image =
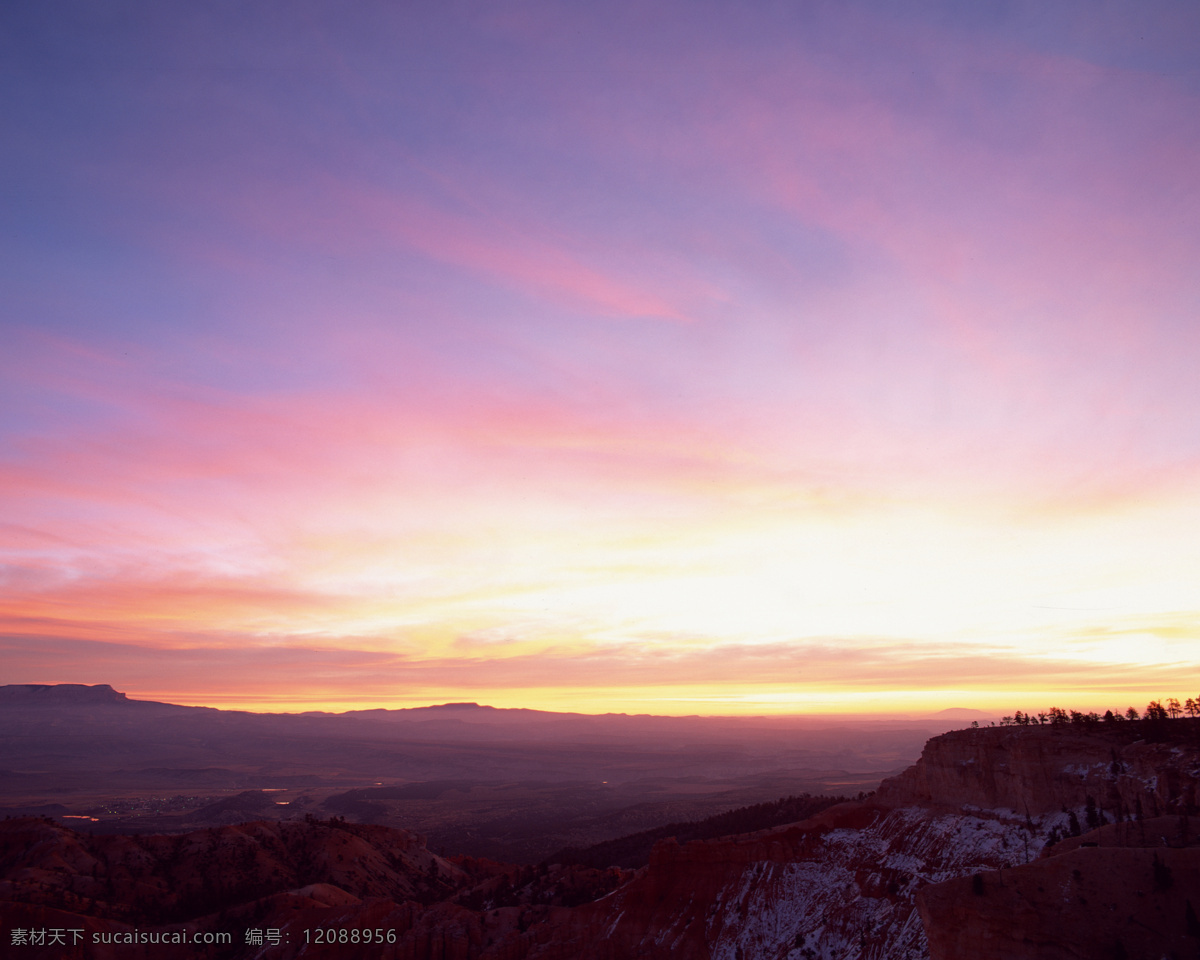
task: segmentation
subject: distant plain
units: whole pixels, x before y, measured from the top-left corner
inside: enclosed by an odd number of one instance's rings
[[[890,721],[791,717],[741,718],[561,714],[463,704],[331,714],[260,714],[132,700],[104,685],[15,686],[0,687],[0,812],[49,814],[80,830],[168,833],[246,820],[336,816],[418,830],[436,851],[531,863],[567,846],[585,846],[676,821],[693,820],[742,806],[804,793],[853,796],[914,761],[927,738],[963,721],[947,717]]]

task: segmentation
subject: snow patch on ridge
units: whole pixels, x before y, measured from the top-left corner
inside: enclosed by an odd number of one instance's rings
[[[924,933],[914,906],[914,893],[922,886],[970,873],[1021,864],[1038,856],[1045,838],[1030,835],[1023,819],[947,814],[933,815],[927,810],[914,807],[883,813],[873,825],[860,830],[837,829],[825,834],[818,857],[784,863],[751,863],[718,896],[719,909],[708,919],[707,930],[713,960],[735,960],[753,957],[786,957],[790,960],[855,960],[870,943],[872,956],[887,960],[914,960],[928,956]],[[883,953],[876,952],[880,941],[887,945]]]

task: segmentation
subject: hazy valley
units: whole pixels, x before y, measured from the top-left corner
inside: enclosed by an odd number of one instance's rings
[[[567,845],[584,846],[676,821],[698,819],[724,810],[796,794],[858,795],[913,761],[927,738],[948,722],[828,722],[790,718],[720,718],[558,714],[461,704],[417,709],[333,714],[255,714],[132,700],[106,686],[61,685],[0,687],[0,807],[6,812],[66,817],[62,822],[92,831],[175,832],[254,819],[343,818],[419,831],[437,851],[533,863]]]

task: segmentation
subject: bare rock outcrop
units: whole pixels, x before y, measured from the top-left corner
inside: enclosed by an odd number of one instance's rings
[[[917,763],[896,777],[883,781],[876,793],[877,802],[894,806],[915,805],[961,808],[1006,809],[1036,815],[1082,806],[1090,795],[1101,808],[1122,819],[1138,811],[1149,817],[1196,808],[1200,801],[1200,721],[1178,719],[1165,722],[1172,737],[1161,736],[1163,730],[1143,723],[1102,724],[1082,730],[1070,725],[992,727],[957,731],[930,739]]]
[[[1034,863],[1051,838],[1066,834],[1089,813],[1096,821],[1194,809],[1200,777],[1200,752],[1191,741],[1191,721],[1173,721],[1169,729],[1133,723],[1081,730],[1075,726],[990,728],[959,731],[931,740],[917,765],[885,783],[868,802],[840,805],[802,823],[759,834],[702,843],[659,844],[647,869],[606,899],[553,919],[528,938],[530,960],[647,958],[711,960],[766,958],[865,957],[896,960],[929,956],[926,938],[943,935],[941,926],[923,926],[914,905],[922,890],[970,883],[976,874],[1003,876]],[[1077,842],[1068,840],[1057,847],[1065,855]],[[1192,876],[1180,862],[1181,883]],[[1044,904],[1048,918],[1054,915],[1053,904]]]
[[[529,960],[618,960],[629,957],[693,960],[750,960],[756,958],[866,957],[897,960],[927,956],[922,926],[914,908],[914,894],[926,885],[981,869],[1020,863],[1037,853],[1022,820],[927,811],[917,808],[890,809],[868,801],[835,806],[804,822],[751,835],[683,844],[659,843],[649,866],[605,899],[553,917],[526,936]]]
[[[1158,960],[1163,957],[1194,957],[1200,954],[1200,922],[1195,911],[1200,905],[1200,846],[1194,818],[1166,817],[1146,821],[1117,823],[1055,846],[1037,862],[1002,871],[987,871],[927,887],[917,895],[917,904],[928,935],[930,960]]]

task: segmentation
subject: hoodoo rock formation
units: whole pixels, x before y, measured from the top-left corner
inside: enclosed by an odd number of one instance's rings
[[[1200,722],[1179,719],[1158,723],[1002,727],[959,731],[930,740],[919,762],[865,800],[834,806],[801,823],[719,840],[658,844],[647,867],[635,871],[510,866],[475,860],[434,857],[414,833],[339,821],[246,824],[173,837],[85,837],[45,820],[0,821],[0,896],[7,927],[28,930],[63,928],[96,932],[230,931],[233,942],[220,947],[188,944],[189,958],[341,956],[348,947],[313,943],[313,931],[391,931],[369,954],[387,960],[620,960],[634,957],[679,960],[918,960],[1123,957],[1195,956],[1200,942],[1200,852],[1193,820],[1200,781]],[[160,948],[100,945],[77,956],[139,960],[165,956]],[[64,954],[32,943],[17,954],[30,960]]]

